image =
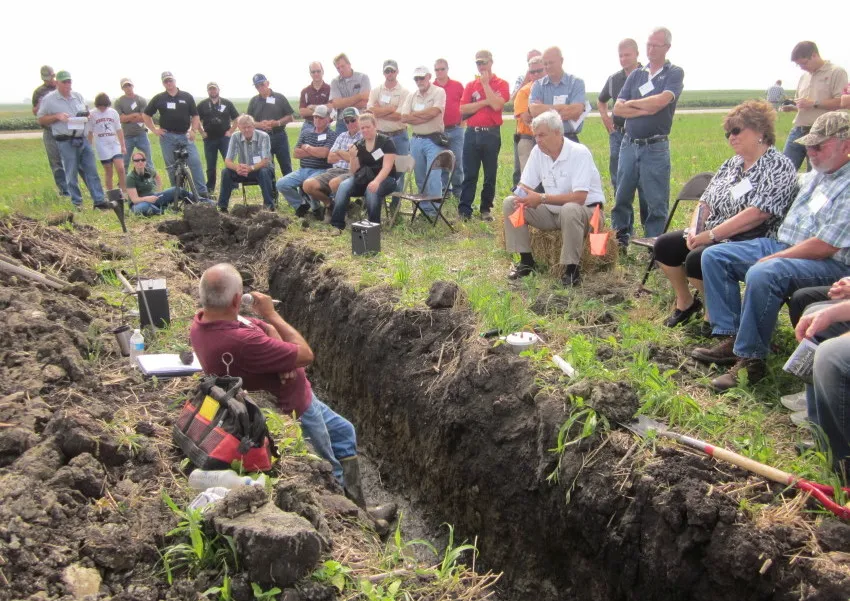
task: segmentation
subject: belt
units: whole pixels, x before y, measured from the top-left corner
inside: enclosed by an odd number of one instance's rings
[[[270,133],[273,134],[285,133],[285,127],[281,126],[279,127],[274,127],[272,128]]]
[[[381,131],[377,132],[390,137],[392,137],[403,133],[407,133],[406,127],[405,129],[400,129],[393,132]]]
[[[484,127],[472,126],[468,126],[467,129],[470,129],[476,132],[495,131],[500,131],[500,126],[490,126]]]
[[[585,205],[585,208],[594,208],[598,206],[600,207],[600,209],[604,208],[604,203],[600,202],[599,202],[588,205]]]
[[[629,138],[629,142],[639,146],[651,145],[659,142],[668,141],[668,135],[657,135],[646,138],[635,139],[633,138]]]
[[[457,125],[446,125],[444,126],[444,130],[448,131],[449,130],[455,129],[461,127],[460,124],[455,124]]]
[[[166,133],[174,134],[179,135],[186,135],[188,131],[189,130],[181,131],[183,132],[171,130],[162,130]]]
[[[60,142],[69,141],[71,140],[75,137],[71,135],[55,135],[54,138],[55,141]]]
[[[614,125],[614,130],[622,134],[625,134],[625,127],[623,126]]]

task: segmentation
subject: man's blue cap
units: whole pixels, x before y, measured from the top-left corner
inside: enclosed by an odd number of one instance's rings
[[[262,74],[258,73],[253,76],[253,85],[256,86],[260,84],[268,81],[268,79]]]

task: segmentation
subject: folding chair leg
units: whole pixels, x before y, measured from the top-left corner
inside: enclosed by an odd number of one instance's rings
[[[640,286],[644,287],[653,268],[655,263],[655,255],[654,250],[651,255],[643,276]]]

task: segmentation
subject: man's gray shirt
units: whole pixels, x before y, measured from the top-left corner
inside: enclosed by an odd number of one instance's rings
[[[241,131],[237,131],[231,136],[226,159],[233,161],[239,164],[251,165],[255,165],[263,160],[271,157],[270,138],[268,134],[259,130],[255,130],[250,141],[245,140],[244,136]]]
[[[71,117],[76,116],[78,112],[86,111],[87,107],[84,99],[82,95],[76,91],[72,91],[67,99],[56,90],[44,96],[41,102],[37,113],[37,117],[41,117],[61,113],[66,113]],[[69,136],[84,137],[85,133],[84,130],[69,130],[67,123],[57,120],[50,126],[53,136]]]
[[[114,107],[119,115],[142,114],[147,105],[146,98],[136,95],[129,97],[123,95],[116,100]],[[122,129],[125,136],[133,136],[145,134],[147,130],[144,123],[137,123],[132,122],[121,124]]]

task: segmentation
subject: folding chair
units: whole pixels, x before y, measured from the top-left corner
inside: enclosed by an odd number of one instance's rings
[[[384,198],[384,207],[387,220],[387,227],[391,228],[394,224],[397,217],[400,212],[398,204],[394,208],[392,201],[393,197],[406,191],[412,194],[413,179],[412,175],[415,165],[415,159],[410,155],[397,155],[394,163],[397,174],[399,174],[399,183],[401,184],[394,193],[389,196]]]
[[[244,205],[248,205],[247,204],[246,186],[259,186],[259,183],[255,181],[249,181],[247,182],[240,182],[239,185],[242,193],[243,203]]]
[[[423,194],[403,193],[397,192],[392,195],[390,204],[397,202],[398,206],[390,223],[394,222],[400,208],[401,200],[409,200],[414,206],[411,216],[411,224],[415,219],[417,212],[421,213],[431,225],[435,227],[440,218],[454,232],[454,228],[441,212],[450,188],[451,178],[456,167],[455,156],[451,150],[442,150],[433,160],[427,171],[422,188],[426,187],[429,177],[442,177],[442,170],[448,171],[449,175],[446,186],[442,186],[441,196],[430,196]],[[436,206],[437,213],[433,218],[420,208],[420,203],[429,202]]]
[[[664,227],[663,234],[667,232],[681,201],[699,201],[714,174],[710,172],[702,172],[690,178],[682,188],[675,200],[672,209],[669,214]],[[655,263],[654,245],[657,237],[649,237],[632,239],[632,243],[643,247],[653,249],[648,263],[639,287],[643,288]]]

